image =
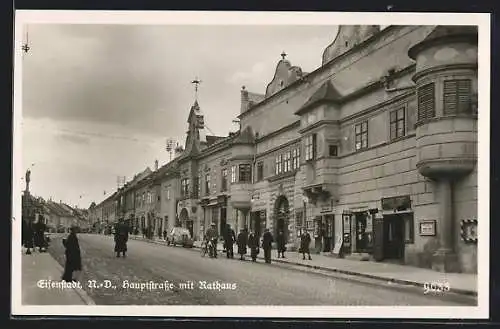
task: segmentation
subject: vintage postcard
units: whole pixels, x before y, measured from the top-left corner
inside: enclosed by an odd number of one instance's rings
[[[489,316],[489,174],[490,18],[488,14],[447,14],[374,13],[17,11],[15,15],[15,46],[12,297],[13,315],[66,315],[187,317],[400,318],[485,318]]]

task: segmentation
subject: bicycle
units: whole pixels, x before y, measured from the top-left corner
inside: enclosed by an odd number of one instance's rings
[[[205,257],[205,256],[208,252],[209,254],[208,245],[207,241],[203,241],[201,247],[201,257]]]

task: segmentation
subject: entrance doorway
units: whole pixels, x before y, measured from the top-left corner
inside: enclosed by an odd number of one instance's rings
[[[280,195],[276,201],[274,209],[275,210],[274,231],[274,236],[276,237],[280,231],[283,231],[285,239],[285,243],[287,243],[289,234],[288,230],[289,218],[289,206],[288,199],[284,195]]]
[[[384,215],[383,220],[383,247],[384,259],[400,260],[404,260],[404,249],[405,245],[404,240],[405,233],[404,228],[405,221],[404,220],[404,216],[397,214],[392,214],[388,215]]]
[[[322,234],[323,236],[323,252],[329,252],[333,250],[334,246],[334,215],[325,215],[324,218],[324,230]]]
[[[355,236],[356,242],[356,252],[360,253],[364,253],[369,252],[369,239],[367,231],[367,216],[368,216],[367,212],[360,212],[358,213],[354,213],[355,222],[356,228]]]

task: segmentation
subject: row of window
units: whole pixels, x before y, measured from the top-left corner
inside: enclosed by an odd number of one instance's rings
[[[151,204],[153,203],[155,198],[153,193],[148,191],[149,192],[144,192],[141,194],[136,194],[135,198],[135,202],[136,206],[141,207],[147,204]]]
[[[275,174],[277,175],[293,171],[300,168],[300,148],[294,148],[276,156],[275,161]],[[261,174],[258,174],[257,181],[263,180],[263,166],[262,162],[260,162],[262,169]],[[259,166],[258,169],[259,172]]]

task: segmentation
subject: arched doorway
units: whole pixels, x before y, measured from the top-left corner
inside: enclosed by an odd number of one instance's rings
[[[181,226],[188,229],[191,235],[192,238],[193,236],[193,221],[189,219],[188,210],[185,208],[183,208],[180,213],[179,217],[181,224]]]
[[[288,240],[289,232],[288,233],[289,217],[289,203],[287,198],[283,194],[277,198],[275,203],[274,212],[274,236],[276,237],[279,231],[283,231],[285,239],[285,244]]]

